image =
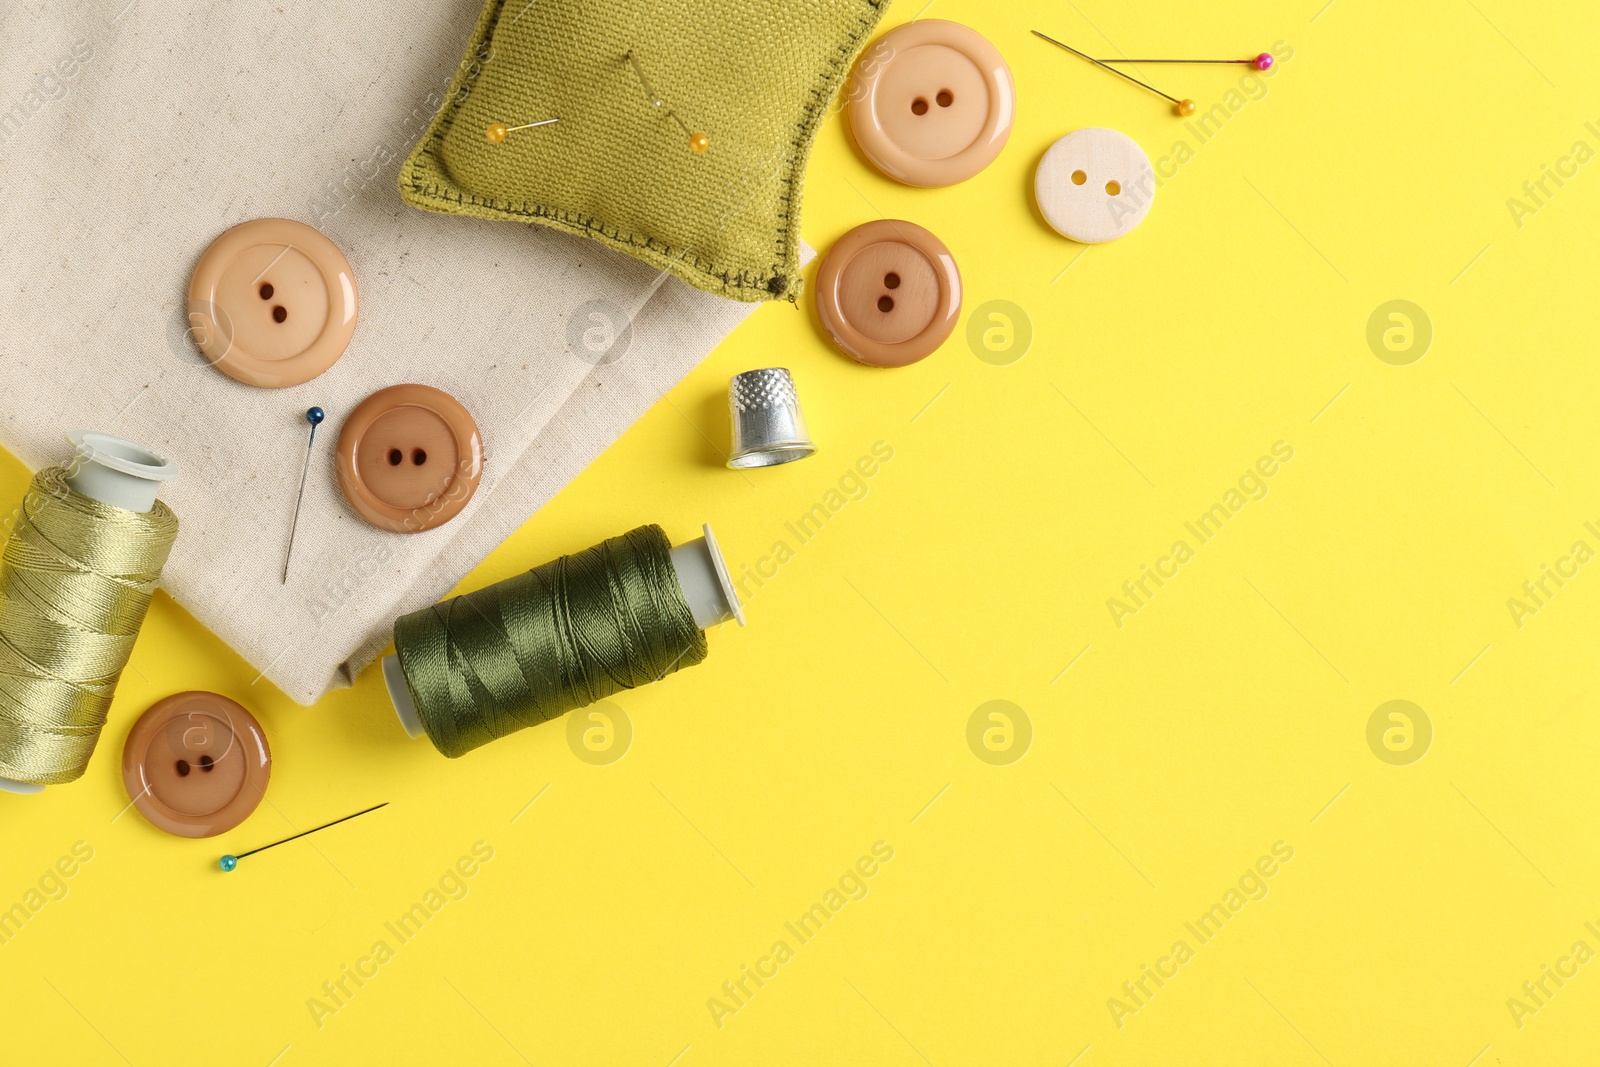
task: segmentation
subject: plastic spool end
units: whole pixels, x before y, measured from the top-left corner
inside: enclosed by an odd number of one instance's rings
[[[710,524],[703,524],[703,536],[671,548],[671,560],[681,588],[690,607],[697,627],[704,631],[732,619],[742,626],[746,624],[737,595]]]
[[[136,443],[111,435],[79,429],[67,433],[76,455],[65,480],[73,490],[102,503],[146,514],[153,509],[161,484],[176,477],[180,471],[176,463]],[[45,785],[17,781],[0,777],[0,791],[21,795],[37,795],[44,791]]]
[[[705,630],[730,620],[746,625],[741,606],[721,552],[710,525],[703,524],[703,536],[673,547],[670,551],[671,562],[697,627]],[[414,704],[397,654],[389,654],[382,659],[382,671],[388,694],[399,721],[409,736],[414,739],[423,738],[426,733]]]
[[[67,435],[74,448],[75,458],[66,480],[72,489],[99,502],[134,512],[147,513],[153,509],[161,484],[178,476],[179,470],[176,463],[138,444],[112,435],[79,429]]]
[[[412,699],[397,655],[391,654],[383,658],[382,671],[390,699],[399,720],[409,737],[416,740],[425,736],[425,731]]]

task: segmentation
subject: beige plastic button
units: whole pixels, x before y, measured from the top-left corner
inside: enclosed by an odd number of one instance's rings
[[[419,383],[389,387],[367,397],[346,420],[337,443],[336,464],[341,491],[352,507],[372,525],[397,532],[412,533],[433,529],[459,514],[474,495],[483,471],[482,440],[473,418],[456,399],[437,389]]]
[[[271,755],[260,723],[239,703],[213,692],[189,691],[160,700],[142,715],[131,731],[123,749],[123,779],[134,805],[155,827],[181,837],[204,838],[223,833],[241,824],[260,804],[270,777]]]
[[[320,375],[342,355],[351,340],[357,320],[357,295],[352,269],[340,249],[318,230],[291,220],[271,218],[242,223],[223,233],[204,252],[191,279],[189,294],[189,331],[204,356],[223,373],[247,385],[275,388],[299,385]]]
[[[954,184],[976,175],[998,156],[1009,136],[1015,117],[1015,87],[1009,68],[996,48],[985,38],[965,25],[943,20],[922,20],[903,25],[881,36],[858,60],[849,92],[848,119],[856,143],[872,165],[891,178],[913,186],[930,187]]]
[[[838,240],[826,253],[819,268],[816,299],[820,319],[836,346],[856,360],[872,366],[899,367],[921,360],[936,350],[951,333],[959,317],[962,296],[959,270],[948,248],[928,230],[904,220],[877,220],[855,228]]]
[[[1035,176],[1035,195],[1041,214],[1058,233],[1081,243],[1103,243],[1123,236],[1139,225],[1150,210],[1155,192],[1155,176],[1150,160],[1139,145],[1121,132],[1104,128],[1087,128],[1074,131],[1055,142],[1042,157]]]

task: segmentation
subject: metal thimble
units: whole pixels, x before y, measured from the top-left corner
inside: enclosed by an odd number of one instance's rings
[[[726,466],[736,469],[778,465],[809,456],[815,451],[799,403],[793,380],[787,368],[766,368],[739,373],[730,380],[729,392],[733,447]]]

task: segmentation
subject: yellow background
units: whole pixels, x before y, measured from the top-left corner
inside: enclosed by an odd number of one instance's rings
[[[1600,1026],[1600,963],[1588,962],[1518,1025],[1506,1003],[1600,926],[1595,652],[1600,563],[1588,563],[1519,628],[1506,602],[1600,523],[1593,344],[1600,163],[1591,162],[1518,226],[1506,202],[1583,140],[1600,149],[1599,19],[1591,5],[1472,0],[1119,4],[935,2],[919,14],[971,23],[998,45],[1017,76],[1020,119],[1000,160],[964,185],[928,191],[894,185],[861,162],[837,116],[822,130],[808,180],[803,235],[821,251],[851,227],[884,215],[926,224],[954,250],[967,288],[963,325],[937,355],[908,369],[874,373],[831,350],[807,301],[765,307],[462,585],[472,589],[647,521],[682,539],[712,520],[737,572],[787,540],[796,553],[748,601],[749,628],[715,630],[707,663],[616,701],[634,726],[631,750],[607,767],[580,762],[559,725],[530,730],[452,763],[398,731],[376,671],[309,710],[295,706],[167,598],[156,602],[88,776],[35,799],[0,797],[0,909],[19,901],[78,840],[95,854],[0,952],[0,1058],[9,1063],[956,1064],[1548,1064],[1590,1061]],[[193,687],[232,695],[262,718],[277,759],[267,803],[241,828],[209,843],[169,838],[128,812],[117,760],[131,722],[155,699]],[[1194,149],[1126,240],[1086,250],[1049,232],[1031,206],[1032,169],[1054,138],[1092,124],[1124,130],[1158,160],[1181,138]],[[1028,35],[1034,26],[1100,54],[1233,56],[1290,46],[1266,87],[1203,145],[1160,101]],[[727,377],[775,363],[792,367],[821,452],[805,462],[743,475],[720,468]],[[1390,299],[1415,301],[1433,323],[1432,348],[1406,367],[1381,362],[1365,342],[1368,316]],[[996,367],[968,348],[965,317],[990,299],[1018,304],[1035,332],[1024,358]],[[1422,707],[1434,736],[1419,762],[1392,766],[1367,746],[1367,720],[1392,698]],[[968,719],[991,699],[1023,708],[1034,736],[1021,760],[996,767],[968,748]],[[1184,530],[1280,440],[1295,454],[1208,545]],[[808,944],[784,929],[880,840],[894,855]],[[881,440],[895,455],[807,545],[785,531]],[[495,853],[409,944],[385,930],[481,840]],[[1281,840],[1294,854],[1206,945],[1185,930]],[[1119,629],[1105,603],[1182,538],[1196,555]],[[1143,67],[1144,76],[1209,110],[1246,72],[1231,67]],[[796,953],[719,1028],[706,1004],[782,938]],[[382,939],[395,956],[319,1026],[307,1004]],[[1195,955],[1119,1025],[1107,1003],[1181,940]],[[389,809],[218,872],[214,860],[382,800]],[[8,460],[0,492],[19,499],[27,472]],[[884,26],[920,15],[902,0]]]

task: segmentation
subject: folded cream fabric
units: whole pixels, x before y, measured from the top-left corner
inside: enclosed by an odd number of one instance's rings
[[[387,644],[392,618],[440,596],[649,407],[751,310],[694,290],[616,252],[548,230],[424,213],[401,205],[394,178],[399,163],[438,107],[476,19],[479,0],[194,5],[171,0],[0,5],[0,390],[0,441],[33,468],[65,458],[65,431],[83,426],[133,439],[177,460],[183,474],[162,493],[183,523],[163,584],[175,598],[297,700],[307,704],[369,662]],[[262,390],[236,383],[202,361],[187,335],[186,288],[197,259],[214,237],[239,222],[274,215],[316,226],[345,251],[359,286],[359,324],[345,356],[318,379],[292,389]],[[458,518],[428,533],[401,536],[371,528],[342,501],[333,472],[333,447],[343,418],[368,393],[399,382],[428,383],[457,397],[477,419],[487,458],[481,489]],[[305,408],[325,407],[287,586],[279,576],[306,442]],[[597,364],[592,330],[611,319],[620,341]]]

